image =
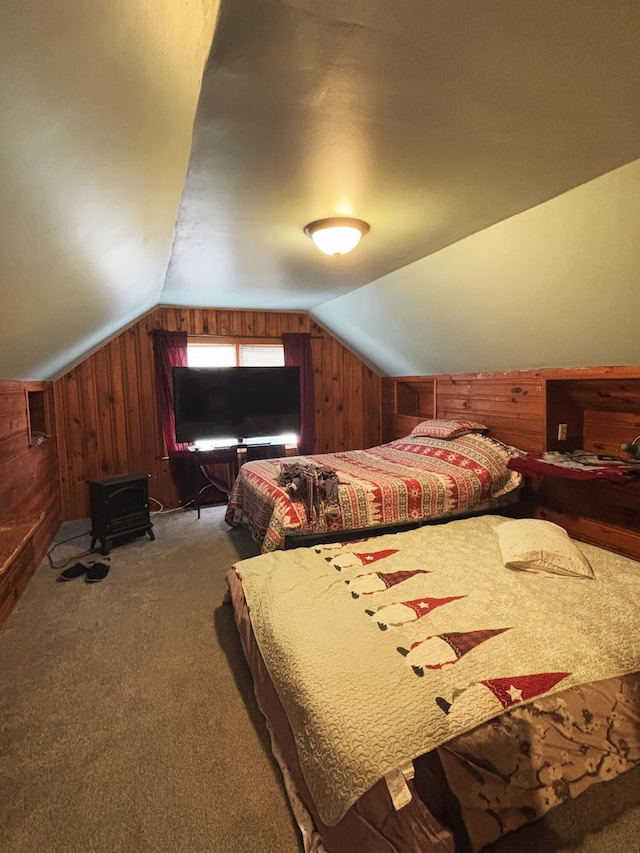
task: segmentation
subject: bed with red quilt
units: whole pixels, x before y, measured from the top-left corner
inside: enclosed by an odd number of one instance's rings
[[[487,427],[476,422],[431,420],[420,424],[405,438],[364,450],[247,462],[241,468],[229,496],[225,520],[231,526],[247,525],[263,553],[305,542],[309,536],[330,539],[346,531],[357,533],[488,511],[502,507],[516,499],[523,475],[508,468],[506,463],[521,452],[486,435]],[[299,499],[282,480],[284,467],[319,474],[320,480],[313,501]],[[329,471],[336,487],[330,502],[322,488],[321,477]]]
[[[640,562],[570,539],[564,530],[547,521],[484,515],[343,544],[337,543],[269,553],[236,563],[227,577],[241,643],[253,677],[255,695],[267,725],[307,853],[474,853],[591,787],[629,772],[636,781],[640,757],[640,636],[636,602],[640,599]]]

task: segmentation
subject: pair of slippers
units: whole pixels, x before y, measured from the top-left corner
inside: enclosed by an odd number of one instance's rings
[[[107,576],[110,567],[106,563],[98,562],[92,563],[88,566],[79,562],[65,570],[58,576],[57,581],[62,582],[69,581],[77,578],[86,575],[85,579],[87,583],[93,583],[101,581]]]

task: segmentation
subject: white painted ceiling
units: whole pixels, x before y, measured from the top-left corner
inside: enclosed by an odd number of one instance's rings
[[[157,304],[309,311],[385,372],[428,371],[432,366],[410,326],[425,310],[425,294],[401,272],[476,234],[640,158],[640,4],[635,0],[446,0],[223,0],[217,17],[219,0],[111,0],[106,4],[77,0],[5,0],[0,6],[0,309],[0,379],[51,379]],[[310,220],[341,214],[366,219],[372,229],[353,253],[339,259],[322,256],[302,230]],[[398,281],[406,282],[398,330],[382,361],[380,341],[391,304],[383,298]],[[429,327],[445,329],[445,316],[429,314]],[[625,287],[637,260],[627,253]],[[475,354],[467,359],[472,369],[484,367]]]
[[[223,0],[198,106],[191,159],[177,219],[176,234],[161,300],[173,304],[232,307],[312,309],[483,229],[640,157],[640,6],[637,2],[477,0]],[[352,255],[338,258],[323,257],[302,230],[310,220],[343,214],[368,220],[372,229]]]

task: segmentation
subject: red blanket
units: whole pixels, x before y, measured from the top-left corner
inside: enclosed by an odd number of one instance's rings
[[[322,534],[403,524],[485,509],[501,501],[521,484],[521,475],[507,468],[507,462],[516,451],[487,436],[471,433],[454,440],[443,440],[420,437],[406,438],[365,450],[274,460],[261,460],[243,464],[231,493],[225,518],[230,525],[247,524],[265,552],[283,548],[287,536],[315,533]],[[310,515],[302,501],[294,499],[278,481],[283,464],[297,461],[332,468],[338,477],[338,507],[332,506],[329,514],[321,504]]]

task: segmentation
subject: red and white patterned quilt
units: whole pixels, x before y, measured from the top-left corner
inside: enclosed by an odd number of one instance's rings
[[[482,434],[471,433],[453,440],[444,440],[421,437],[409,437],[365,450],[248,462],[242,466],[229,498],[225,521],[232,526],[247,525],[261,545],[263,553],[284,548],[286,537],[309,534],[327,534],[403,524],[485,510],[503,503],[506,496],[520,486],[523,475],[507,468],[507,462],[520,452]],[[303,501],[293,499],[284,487],[277,483],[281,467],[285,463],[304,462],[332,468],[337,472],[339,513],[332,518],[321,510],[309,518]]]

